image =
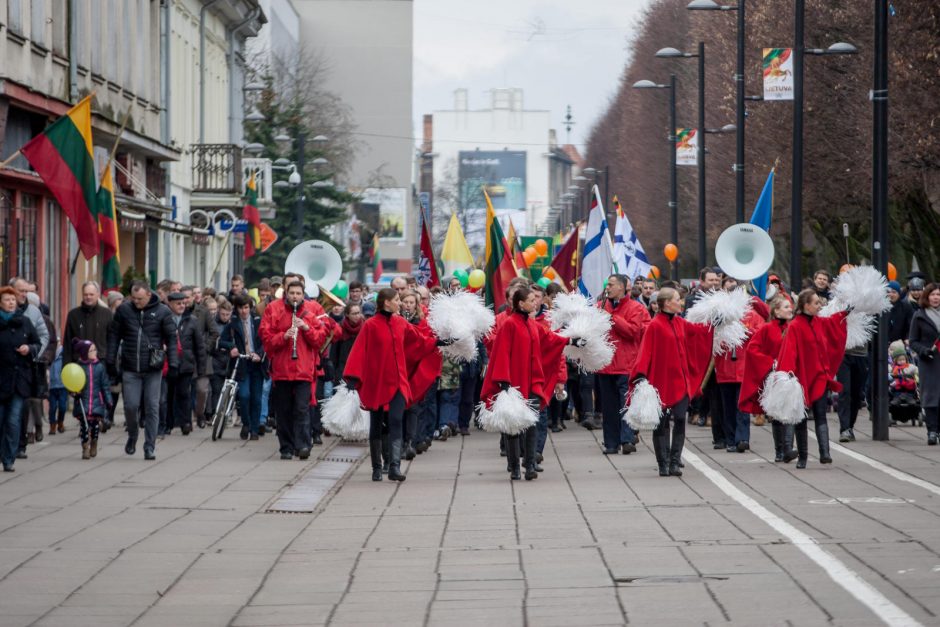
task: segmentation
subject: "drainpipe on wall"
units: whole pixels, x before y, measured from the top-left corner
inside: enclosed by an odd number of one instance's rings
[[[206,15],[209,9],[222,0],[211,0],[204,4],[200,10],[199,23],[199,60],[199,144],[204,143],[205,127],[205,24]]]

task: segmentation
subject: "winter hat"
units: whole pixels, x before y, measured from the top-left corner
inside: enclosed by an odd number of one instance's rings
[[[892,360],[902,356],[906,356],[906,349],[903,340],[896,340],[890,344],[889,349],[889,354]]]
[[[900,283],[897,281],[889,281],[887,285],[888,289],[900,293],[901,289]]]
[[[90,348],[94,345],[91,341],[75,338],[72,342],[72,351],[78,356],[80,360],[85,361],[88,359],[88,355]]]
[[[107,297],[107,302],[109,307],[112,307],[116,301],[124,298],[122,292],[115,290],[108,292]]]

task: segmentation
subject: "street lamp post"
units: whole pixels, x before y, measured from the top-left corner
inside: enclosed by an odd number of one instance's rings
[[[883,274],[887,273],[888,253],[888,13],[889,0],[874,0],[874,43],[873,88],[871,93],[873,115],[872,225],[873,229],[872,246],[872,260],[875,268]],[[889,422],[887,378],[876,375],[873,379],[873,440],[889,440]],[[877,335],[874,342],[873,360],[876,371],[883,373],[887,365],[887,328],[886,315],[882,313],[879,317]]]
[[[744,223],[745,179],[745,33],[745,8],[746,0],[738,0],[738,5],[719,5],[713,0],[693,0],[686,7],[690,10],[718,10],[722,11],[737,10],[737,50],[736,69],[734,77],[736,88],[736,162],[733,167],[736,177],[736,197],[735,206],[737,223]]]
[[[609,189],[609,166],[605,166],[604,168],[599,169],[591,167],[587,167],[582,170],[583,173],[592,177],[595,185],[597,184],[598,178],[602,174],[604,178],[604,203],[605,211],[609,212],[610,208]]]
[[[670,157],[670,199],[668,204],[670,211],[670,242],[678,245],[678,210],[677,187],[676,140],[676,75],[671,73],[669,84],[658,84],[648,80],[641,80],[634,83],[633,87],[640,89],[669,89],[669,129],[668,138],[670,145],[669,153]],[[675,275],[669,278],[675,279],[680,275],[678,258],[674,265]]]

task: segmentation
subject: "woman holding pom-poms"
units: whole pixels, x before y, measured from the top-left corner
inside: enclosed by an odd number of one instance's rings
[[[484,379],[481,396],[492,409],[480,416],[486,429],[486,416],[493,416],[506,429],[508,469],[513,480],[521,479],[519,463],[521,438],[525,437],[525,479],[530,480],[539,477],[535,468],[537,437],[535,426],[538,418],[538,407],[546,404],[553,390],[546,388],[545,368],[557,368],[562,351],[567,343],[576,344],[582,340],[565,338],[550,331],[544,332],[532,316],[538,300],[537,295],[527,287],[521,285],[512,295],[510,312],[496,331],[492,341],[487,371]],[[514,408],[505,414],[501,408],[502,402],[517,398]]]
[[[819,447],[819,461],[824,464],[832,463],[830,452],[826,413],[827,405],[826,397],[828,391],[841,391],[841,385],[834,379],[845,351],[847,334],[846,319],[849,311],[840,311],[829,317],[818,316],[823,304],[814,289],[805,289],[798,296],[795,315],[783,338],[776,368],[779,372],[792,373],[802,388],[804,405],[813,418]],[[806,468],[808,453],[807,420],[803,419],[795,427],[798,455],[797,468]]]
[[[358,391],[361,405],[370,412],[369,440],[374,482],[382,480],[382,437],[383,422],[388,426],[390,442],[390,460],[388,476],[390,480],[404,481],[405,477],[400,471],[402,440],[402,422],[405,409],[413,400],[406,359],[418,360],[430,354],[440,342],[427,328],[410,324],[399,313],[401,302],[397,292],[389,288],[379,290],[376,301],[376,315],[365,322],[347,360],[343,376],[350,388]]]
[[[656,413],[661,412],[659,422],[653,432],[653,447],[661,476],[681,476],[680,461],[685,439],[685,418],[689,401],[698,394],[711,357],[713,345],[713,327],[704,323],[690,323],[681,317],[682,304],[678,291],[666,286],[659,291],[657,302],[659,311],[646,328],[630,378],[634,391],[630,404],[637,401],[638,388],[650,386],[658,392],[660,407],[653,408]],[[670,444],[670,421],[673,424]]]

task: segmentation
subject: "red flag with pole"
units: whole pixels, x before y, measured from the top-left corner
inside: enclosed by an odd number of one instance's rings
[[[420,254],[418,262],[418,269],[416,275],[416,279],[418,283],[429,288],[441,285],[431,243],[427,220],[423,220],[420,247]]]

